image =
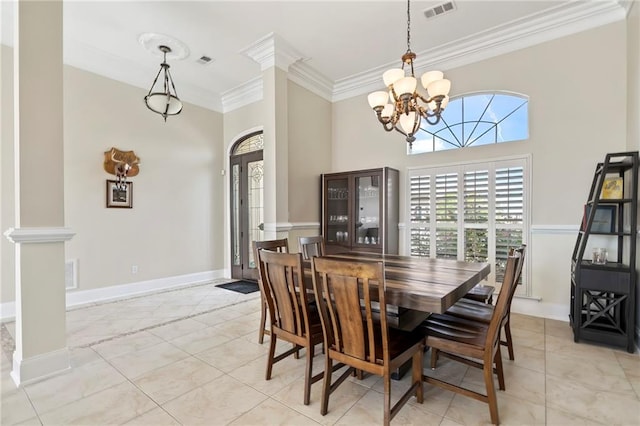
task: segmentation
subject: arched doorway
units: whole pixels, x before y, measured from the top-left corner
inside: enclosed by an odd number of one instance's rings
[[[264,219],[263,186],[264,179],[263,166],[263,149],[264,143],[262,130],[247,135],[237,141],[231,149],[230,160],[230,179],[231,273],[231,278],[257,280],[258,275],[251,242],[264,239]]]

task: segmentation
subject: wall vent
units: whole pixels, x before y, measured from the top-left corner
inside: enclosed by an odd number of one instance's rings
[[[208,65],[214,62],[214,61],[212,58],[205,55],[204,55],[195,61],[199,64],[204,65]]]
[[[66,290],[78,288],[78,259],[70,259],[65,262],[65,288]]]
[[[447,2],[440,4],[425,10],[424,14],[427,19],[435,18],[436,17],[455,10],[455,5],[453,1],[447,1]]]

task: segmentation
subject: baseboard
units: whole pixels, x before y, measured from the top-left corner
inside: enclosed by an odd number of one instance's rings
[[[568,322],[569,320],[569,306],[565,304],[548,303],[534,299],[521,298],[515,297],[512,302],[511,308],[512,312],[522,314]]]
[[[66,347],[61,349],[43,354],[38,355],[30,358],[18,359],[14,352],[13,365],[13,369],[10,374],[11,377],[17,386],[23,386],[70,370],[69,352]]]
[[[229,271],[225,269],[221,270],[209,271],[162,278],[126,284],[87,290],[71,291],[67,292],[66,297],[66,308],[81,306],[86,304],[110,301],[149,293],[164,290],[205,283],[215,279],[224,278],[229,276]],[[7,302],[0,304],[0,322],[15,320],[15,302]]]

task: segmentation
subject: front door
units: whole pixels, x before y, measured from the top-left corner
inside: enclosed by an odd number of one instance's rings
[[[262,133],[257,133],[248,136],[237,143],[230,159],[231,242],[231,278],[257,280],[258,274],[252,248],[253,241],[264,239],[263,172]]]

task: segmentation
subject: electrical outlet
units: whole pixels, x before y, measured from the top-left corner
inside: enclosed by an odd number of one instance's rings
[[[131,268],[131,273],[133,274],[137,274],[138,272],[138,265],[132,265]]]

